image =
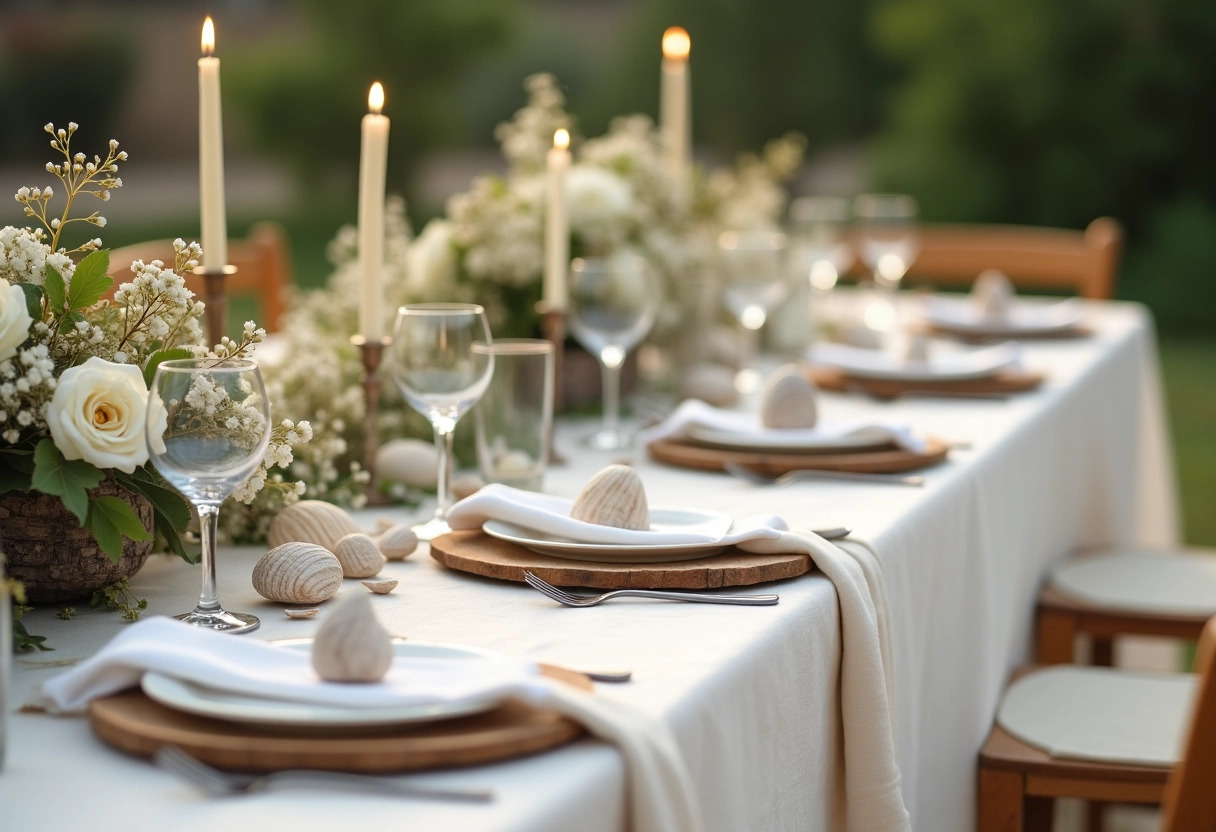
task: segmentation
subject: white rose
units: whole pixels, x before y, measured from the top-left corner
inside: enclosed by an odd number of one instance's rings
[[[135,366],[115,364],[92,356],[82,365],[70,368],[61,375],[47,412],[47,423],[56,446],[68,461],[82,459],[102,469],[113,468],[129,473],[148,460],[148,451],[145,435],[149,394],[139,369]],[[161,436],[167,423],[167,412],[157,399],[153,421],[158,428],[153,435]],[[158,441],[157,453],[164,451],[163,441]]]
[[[409,245],[406,255],[407,288],[411,294],[426,297],[442,295],[451,290],[456,280],[457,260],[452,238],[452,223],[443,220],[435,219],[428,223],[420,235]]]
[[[618,175],[604,168],[587,165],[574,165],[569,170],[566,185],[570,226],[573,232],[595,246],[610,247],[623,241],[633,206],[633,190],[629,183]]]
[[[28,312],[24,291],[17,285],[10,285],[7,280],[0,279],[0,361],[4,361],[16,355],[19,347],[28,337],[33,321]]]

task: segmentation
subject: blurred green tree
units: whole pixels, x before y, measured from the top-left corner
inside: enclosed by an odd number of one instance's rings
[[[307,35],[267,44],[258,53],[231,60],[225,65],[225,92],[243,112],[253,146],[288,160],[312,193],[319,188],[353,188],[359,150],[358,120],[367,112],[367,92],[372,82],[379,79],[386,89],[385,113],[392,118],[392,144],[389,162],[390,189],[401,190],[420,156],[458,135],[463,111],[458,93],[459,83],[469,67],[507,41],[515,0],[460,0],[456,2],[402,2],[398,0],[361,0],[355,3],[326,0],[295,0],[307,27]]]

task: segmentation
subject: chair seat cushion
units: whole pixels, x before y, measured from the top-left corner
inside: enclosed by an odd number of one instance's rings
[[[997,722],[1006,732],[1056,757],[1120,764],[1171,767],[1181,759],[1185,731],[1197,682],[1194,674],[1147,674],[1097,667],[1058,665],[1036,670],[1010,684],[998,709]]]
[[[1125,549],[1094,556],[1084,556],[1063,563],[1050,573],[1049,582],[1054,588],[1069,596],[1109,608],[1148,614],[1216,616],[1216,552],[1164,552]]]

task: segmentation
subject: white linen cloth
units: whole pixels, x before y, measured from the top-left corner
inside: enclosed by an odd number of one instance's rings
[[[861,544],[848,553],[813,533],[789,531],[781,518],[757,515],[716,540],[758,554],[806,553],[835,587],[839,599],[842,645],[840,671],[848,828],[854,832],[895,832],[912,828],[902,799],[899,768],[896,762],[891,711],[893,699],[893,674],[885,610],[887,605],[880,567],[871,549]],[[534,523],[566,531],[552,532],[570,537],[568,522],[569,500],[505,487],[486,486],[492,493],[478,501],[476,493],[453,507],[448,517],[453,528],[474,528],[487,519],[508,520],[525,526]],[[629,531],[581,523],[599,534]],[[658,533],[632,532],[652,541]]]
[[[145,671],[153,671],[220,689],[268,698],[357,708],[444,701],[492,694],[555,710],[583,725],[589,732],[619,747],[627,763],[631,825],[635,832],[697,832],[703,827],[688,775],[670,731],[663,724],[630,707],[584,693],[537,674],[534,663],[509,659],[461,660],[425,660],[397,657],[383,682],[359,685],[324,682],[315,675],[307,653],[279,648],[262,642],[194,627],[166,617],[153,617],[130,626],[89,659],[36,687],[28,704],[56,713],[79,713],[91,700],[137,685]]]
[[[1100,667],[1061,665],[1040,669],[1013,682],[998,709],[997,720],[1006,731],[1056,757],[1132,765],[1171,767],[1181,761],[1188,721],[1193,707],[1197,678],[1194,674],[1139,673]]]
[[[840,369],[857,377],[918,380],[957,380],[986,377],[1004,369],[1019,366],[1022,351],[1017,344],[1003,343],[978,349],[933,353],[925,361],[911,360],[893,352],[825,342],[817,344],[810,350],[809,359],[812,364]]]
[[[696,427],[747,437],[786,442],[791,446],[836,440],[848,437],[862,436],[880,441],[890,441],[913,452],[922,452],[926,446],[925,441],[917,437],[906,424],[869,419],[825,420],[810,429],[773,429],[762,426],[758,413],[718,409],[700,400],[690,399],[681,403],[674,412],[662,422],[641,432],[638,437],[638,444],[644,446],[659,439],[686,436],[690,430]]]

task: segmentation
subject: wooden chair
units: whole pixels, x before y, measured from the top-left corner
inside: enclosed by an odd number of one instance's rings
[[[1056,758],[1013,737],[995,724],[979,754],[977,825],[978,832],[1016,832],[1051,828],[1054,798],[1065,797],[1121,803],[1163,804],[1163,832],[1216,832],[1216,617],[1205,625],[1197,655],[1198,684],[1181,762],[1172,769],[1099,763]],[[1016,673],[1015,678],[1035,671],[1031,669]]]
[[[286,307],[288,289],[292,282],[289,246],[283,226],[272,222],[262,222],[253,226],[245,239],[230,239],[228,247],[230,264],[237,267],[237,272],[226,279],[225,290],[228,295],[244,295],[257,297],[260,305],[259,323],[268,333],[278,331],[282,325],[282,317]],[[131,245],[111,250],[109,275],[119,282],[127,279],[131,262],[137,258],[146,262],[156,259],[171,265],[174,254],[171,240],[158,240]],[[191,274],[186,276],[187,286],[205,301],[204,278]]]
[[[1004,272],[1017,287],[1070,291],[1087,298],[1108,300],[1112,295],[1122,244],[1122,228],[1115,219],[1103,217],[1093,221],[1085,231],[1006,225],[924,225],[920,227],[920,251],[904,279],[906,283],[928,283],[951,286],[969,286],[982,271],[993,268]],[[859,272],[864,268],[855,263],[853,271]]]

